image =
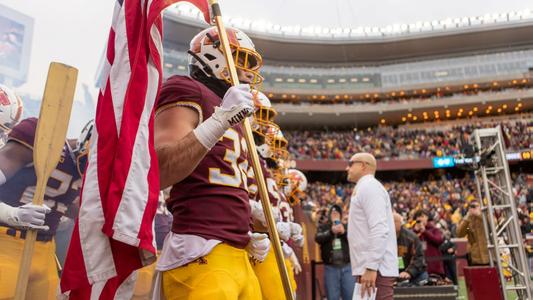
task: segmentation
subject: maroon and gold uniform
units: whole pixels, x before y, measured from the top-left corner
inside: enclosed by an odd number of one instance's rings
[[[277,264],[273,246],[271,247],[265,260],[260,263],[258,262],[254,263],[253,268],[256,275],[260,283],[263,299],[268,300],[279,300],[286,299],[280,273]],[[267,187],[267,190],[270,203],[273,208],[277,208],[281,200],[280,193],[275,180],[270,169],[268,169],[266,161],[260,157],[260,163]],[[250,186],[255,184],[255,178],[253,175],[253,171],[250,172],[252,177],[249,182]],[[258,231],[265,231],[265,228],[262,228]],[[259,202],[259,197],[257,194],[257,199]]]
[[[172,232],[180,234],[192,234],[208,239],[216,239],[238,248],[244,248],[249,241],[248,233],[249,229],[250,210],[248,202],[247,177],[248,164],[247,149],[241,124],[227,130],[219,142],[212,148],[189,176],[172,187],[167,204],[174,217],[173,221]],[[212,115],[215,107],[220,105],[221,99],[203,84],[191,78],[182,76],[173,76],[163,85],[158,103],[158,113],[168,108],[178,106],[191,108],[198,113],[200,123]]]
[[[272,173],[268,168],[266,162],[263,158],[259,158],[260,164],[267,188],[270,203],[273,207],[277,207],[281,199],[279,195],[279,191],[275,180]],[[257,184],[255,178],[253,170],[250,163],[248,174],[248,183],[249,195],[250,199],[259,201],[259,196],[257,188]]]
[[[285,194],[280,192],[279,194],[281,199],[281,200],[279,204],[279,208],[281,217],[281,221],[286,222],[294,222],[294,220],[292,208],[290,204],[287,200]]]
[[[189,176],[172,186],[167,206],[173,217],[172,231],[165,243],[172,246],[173,239],[182,241],[190,237],[196,242],[188,243],[189,247],[196,247],[194,251],[201,250],[213,241],[221,241],[204,256],[185,264],[179,264],[175,267],[164,270],[162,274],[162,290],[167,299],[261,299],[259,284],[251,266],[245,248],[250,240],[249,236],[251,215],[248,196],[247,183],[248,160],[246,144],[241,124],[228,129],[220,139],[209,151]],[[191,78],[182,76],[172,76],[163,85],[157,105],[157,114],[176,106],[190,108],[198,113],[199,123],[210,117],[214,112],[215,107],[221,104],[222,99],[203,84]],[[204,244],[198,238],[206,239]]]
[[[47,231],[40,231],[37,236],[36,250],[33,258],[27,295],[28,299],[54,299],[58,282],[57,268],[55,257],[55,247],[53,239],[61,217],[66,214],[70,206],[77,200],[82,181],[77,169],[76,158],[69,145],[65,143],[60,161],[53,171],[47,184],[44,200],[44,204],[51,208],[51,212],[46,215],[45,224],[51,228]],[[16,282],[26,231],[10,227],[6,224],[0,224],[0,299],[13,298]],[[19,170],[16,174],[0,187],[0,201],[14,207],[19,207],[32,201],[36,186],[36,174],[32,163]],[[37,118],[30,118],[22,121],[11,130],[7,141],[18,143],[33,150],[33,145],[37,123]]]

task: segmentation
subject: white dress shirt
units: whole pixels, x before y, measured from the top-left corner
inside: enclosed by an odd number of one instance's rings
[[[395,227],[394,225],[390,198],[388,193],[380,182],[371,175],[365,175],[359,179],[352,195],[350,206],[348,226],[348,238],[352,271],[353,276],[360,276],[368,269],[379,271],[382,276],[389,277],[395,277],[399,276],[398,269],[397,248]]]

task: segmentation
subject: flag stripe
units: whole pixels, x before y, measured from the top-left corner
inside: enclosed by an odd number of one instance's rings
[[[153,221],[157,209],[159,190],[159,172],[153,137],[155,104],[162,80],[162,28],[161,11],[168,6],[181,0],[118,0],[115,5],[101,79],[105,79],[99,94],[88,164],[80,197],[81,206],[66,260],[61,281],[61,290],[64,296],[74,299],[131,299],[137,270],[155,260]],[[190,0],[206,14],[208,6],[206,0]]]

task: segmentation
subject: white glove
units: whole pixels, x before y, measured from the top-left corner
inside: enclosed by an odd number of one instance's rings
[[[290,222],[291,230],[291,236],[302,235],[303,230],[302,229],[301,225],[297,223]]]
[[[253,97],[248,84],[241,84],[236,86],[230,87],[224,96],[220,107],[215,107],[215,110],[211,117],[206,120],[193,130],[193,132],[200,143],[207,149],[211,149],[223,135],[227,129],[238,124],[254,113],[254,106]]]
[[[289,258],[294,252],[293,250],[287,243],[283,242],[282,242],[282,247],[283,253],[285,257],[285,258]]]
[[[30,203],[19,207],[13,207],[4,203],[0,203],[0,221],[14,227],[35,229],[36,230],[41,230],[45,231],[49,230],[49,226],[44,225],[45,221],[45,216],[52,210],[45,205],[34,205]]]
[[[303,247],[304,242],[303,231],[301,225],[297,223],[290,222],[291,230],[291,240],[293,240],[298,247]]]
[[[291,231],[290,228],[290,224],[287,222],[278,222],[276,225],[279,236],[281,240],[285,241],[285,242],[289,240]]]
[[[260,222],[264,226],[266,226],[266,221],[262,206],[262,204],[258,201],[257,201],[250,199],[249,201],[251,209],[251,214],[253,219]]]
[[[302,268],[299,262],[297,257],[293,251],[289,258],[292,264],[294,274],[297,275],[302,271]]]
[[[267,234],[259,233],[253,233],[249,232],[250,240],[246,248],[247,251],[250,257],[260,262],[264,261],[270,249],[270,241]]]
[[[295,243],[296,246],[300,247],[300,248],[304,246],[304,241],[305,243],[304,236],[300,234],[301,235],[297,235],[291,236],[291,240]]]
[[[266,221],[266,219],[261,202],[250,199],[249,200],[249,201],[251,209],[252,218],[257,221],[259,221],[262,225],[266,227],[268,225]],[[273,207],[271,206],[273,216],[276,223],[279,222],[280,218],[280,211],[278,207]]]

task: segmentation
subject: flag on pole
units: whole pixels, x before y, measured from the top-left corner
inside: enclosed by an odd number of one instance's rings
[[[159,175],[153,136],[155,103],[162,81],[162,24],[161,13],[166,7],[182,0],[117,0],[115,6],[107,47],[105,64],[102,71],[103,82],[99,94],[95,120],[95,128],[91,141],[88,163],[80,196],[81,205],[62,274],[60,287],[64,297],[72,299],[130,299],[133,291],[136,270],[155,261],[156,250],[153,243],[153,221],[158,204],[159,186]],[[185,0],[200,8],[207,23],[211,20],[207,0]]]

